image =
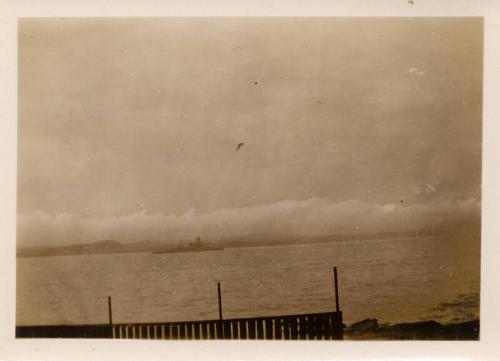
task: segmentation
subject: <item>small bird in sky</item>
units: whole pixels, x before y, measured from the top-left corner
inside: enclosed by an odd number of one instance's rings
[[[240,143],[238,143],[238,144],[235,151],[236,152],[244,145],[246,144],[243,142]]]
[[[404,203],[402,199],[400,201],[403,206],[404,206]]]

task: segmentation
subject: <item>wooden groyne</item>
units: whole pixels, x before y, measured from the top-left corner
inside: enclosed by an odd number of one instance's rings
[[[223,319],[221,291],[220,282],[217,286],[218,298],[219,319],[214,320],[150,323],[133,323],[127,324],[113,323],[111,298],[108,297],[109,324],[79,325],[58,325],[16,326],[16,338],[102,338],[127,339],[197,340],[204,339],[247,340],[343,340],[343,322],[339,304],[337,270],[334,266],[334,280],[336,312],[331,312],[287,315],[249,318]]]

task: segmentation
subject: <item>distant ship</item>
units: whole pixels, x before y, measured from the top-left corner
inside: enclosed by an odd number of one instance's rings
[[[197,241],[193,242],[185,243],[182,240],[181,243],[175,247],[151,252],[151,253],[156,254],[170,253],[191,252],[217,251],[223,250],[224,248],[223,246],[212,244],[203,244],[198,236]]]

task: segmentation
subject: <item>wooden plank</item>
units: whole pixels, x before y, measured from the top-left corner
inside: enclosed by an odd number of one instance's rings
[[[240,339],[247,339],[247,320],[243,319],[238,321],[240,329]]]
[[[193,337],[194,339],[199,340],[201,337],[201,332],[200,330],[201,326],[201,322],[196,322],[194,323],[193,324],[194,330]]]
[[[220,320],[216,322],[215,327],[215,339],[223,339],[223,321]]]
[[[215,322],[211,322],[208,324],[208,328],[210,332],[210,339],[215,340],[215,336],[216,336],[215,332],[217,331],[217,323]]]
[[[209,335],[209,339],[215,339],[215,334],[217,326],[216,327],[216,322],[209,322],[208,325]]]
[[[193,324],[191,323],[187,323],[185,324],[186,332],[186,339],[192,339],[193,337],[193,332],[192,328]]]
[[[95,328],[94,337],[97,338],[103,338],[104,332],[104,328],[101,326],[96,326]]]
[[[262,319],[257,319],[256,322],[256,333],[257,339],[262,339],[264,338],[264,334],[263,330],[264,330]]]
[[[209,323],[205,322],[203,322],[199,325],[201,326],[200,339],[208,339],[209,337],[209,333],[208,331],[209,327]]]
[[[191,339],[195,340],[197,339],[199,339],[199,322],[192,322],[192,326]],[[198,338],[196,336],[197,332],[196,332],[198,329]]]
[[[273,319],[271,318],[267,318],[264,320],[265,338],[266,340],[270,340],[274,339],[273,336]]]
[[[249,319],[247,325],[248,323],[248,337],[251,341],[252,340],[256,339],[256,328],[255,319]]]
[[[319,315],[317,316],[318,322],[318,340],[326,340],[325,335],[325,326],[326,322],[325,319],[325,315]]]
[[[332,322],[331,318],[331,314],[327,314],[323,316],[325,320],[324,328],[325,336],[325,340],[331,340],[331,322]]]
[[[173,324],[171,330],[171,338],[175,340],[179,339],[179,325],[177,324]]]
[[[323,334],[324,330],[323,329],[323,319],[322,315],[317,315],[315,316],[316,334],[316,339],[318,340],[322,340],[323,338]]]
[[[231,339],[231,322],[226,320],[225,320],[223,321],[222,322],[222,329],[223,339]]]
[[[240,339],[239,330],[239,324],[237,320],[231,320],[232,338],[233,339],[237,340]]]
[[[101,326],[88,326],[86,331],[86,334],[90,334],[92,338],[101,338],[102,328]]]
[[[322,338],[324,340],[328,340],[328,334],[329,336],[328,327],[328,316],[327,314],[323,314],[320,316],[321,320]]]
[[[290,339],[295,340],[299,339],[298,338],[298,325],[297,318],[298,317],[294,316],[290,318]]]
[[[71,329],[72,333],[72,337],[76,338],[87,337],[85,338],[92,337],[94,336],[93,328],[84,326],[79,326],[75,327],[72,327]]]
[[[183,324],[179,324],[179,331],[178,338],[181,340],[185,340],[186,338],[186,324],[182,323]]]
[[[93,338],[102,338],[102,333],[103,331],[102,326],[91,326],[87,328],[90,329],[90,332],[93,336]],[[89,332],[89,330],[86,331]]]
[[[103,338],[111,338],[112,336],[112,326],[108,326],[104,328],[104,331],[102,335]]]
[[[285,322],[284,317],[279,317],[275,319],[277,323],[274,329],[274,330],[276,334],[276,338],[279,340],[285,340],[285,331],[284,326],[285,328]]]
[[[317,317],[315,314],[311,314],[313,315],[310,315],[310,321],[311,335],[313,340],[318,340],[318,334],[319,330]]]
[[[195,340],[198,339],[199,339],[199,322],[192,322],[192,328],[191,339]],[[196,336],[197,334],[198,333],[198,337]],[[198,329],[198,332],[197,331]]]
[[[230,321],[231,327],[231,339],[233,339],[237,340],[238,338],[238,334],[237,323],[233,320]]]
[[[300,332],[299,330],[300,339],[305,340],[309,339],[309,337],[308,332],[309,334],[308,325],[308,320],[307,316],[299,316],[300,324]]]
[[[329,313],[328,316],[328,331],[327,329],[328,335],[328,339],[331,340],[335,338],[333,338],[334,332],[334,322],[333,313]]]
[[[112,326],[108,326],[107,328],[106,326],[106,338],[111,338],[112,336],[113,327]]]
[[[290,322],[290,318],[288,317],[284,317],[283,320],[283,339],[288,340],[290,340],[290,328],[289,330]]]
[[[277,337],[281,337],[281,332],[277,332],[277,328],[278,318],[272,317],[272,325],[273,329],[272,331],[274,340],[279,339],[281,339]]]

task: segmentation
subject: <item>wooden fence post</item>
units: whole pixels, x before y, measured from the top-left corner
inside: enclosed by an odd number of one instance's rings
[[[334,267],[334,278],[335,296],[336,308],[336,312],[334,313],[332,329],[333,333],[333,339],[343,340],[343,325],[342,312],[340,311],[339,298],[338,290],[338,286],[337,267]]]
[[[223,320],[222,311],[221,291],[220,282],[217,283],[218,289],[218,299],[219,315],[219,319],[222,320]]]
[[[339,312],[340,310],[339,303],[338,286],[337,269],[337,267],[334,267],[334,281],[335,293],[336,311]]]
[[[113,325],[112,316],[112,307],[111,298],[112,297],[108,296],[108,307],[109,321],[109,325]]]
[[[223,321],[222,308],[221,293],[221,289],[220,282],[217,283],[218,293],[218,304],[219,316],[219,320],[216,325],[217,331],[217,339],[221,339],[225,338],[225,333]]]

